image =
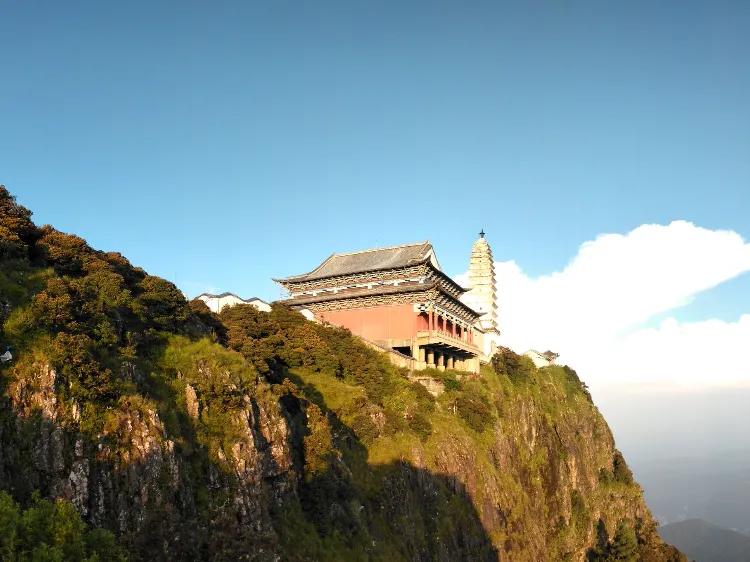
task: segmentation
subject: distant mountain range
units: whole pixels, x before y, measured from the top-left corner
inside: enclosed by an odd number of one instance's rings
[[[750,562],[750,536],[720,527],[699,519],[690,519],[659,527],[659,533],[664,541],[676,547],[690,558],[696,562]]]
[[[633,468],[637,479],[644,489],[646,500],[655,517],[664,525],[689,519],[702,519],[727,529],[735,529],[750,536],[750,450],[737,451],[728,451],[702,456],[653,460],[643,463],[633,462]]]

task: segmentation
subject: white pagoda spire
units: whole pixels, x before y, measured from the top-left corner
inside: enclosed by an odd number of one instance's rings
[[[491,356],[494,352],[500,332],[497,320],[497,308],[496,281],[492,251],[483,230],[479,233],[479,238],[473,243],[469,265],[468,292],[464,294],[461,300],[476,311],[482,314],[477,323],[478,327],[485,332],[484,339],[484,351],[486,356]]]

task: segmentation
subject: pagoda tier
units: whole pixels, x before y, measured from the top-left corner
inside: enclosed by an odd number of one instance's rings
[[[485,358],[489,358],[495,353],[499,340],[500,332],[498,322],[497,294],[494,261],[492,251],[483,231],[473,245],[470,258],[468,279],[469,291],[460,297],[465,304],[481,314],[478,324],[485,333],[483,340],[483,354]]]
[[[334,254],[310,273],[276,280],[288,291],[289,297],[285,302],[294,308],[309,311],[316,319],[348,328],[354,333],[381,346],[395,350],[412,358],[414,368],[433,366],[439,368],[454,368],[472,371],[478,370],[479,345],[482,332],[474,326],[481,315],[458,299],[467,291],[441,271],[432,246],[426,243],[416,244],[344,254]]]

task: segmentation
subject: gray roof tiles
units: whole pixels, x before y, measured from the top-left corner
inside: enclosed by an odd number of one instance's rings
[[[229,296],[233,296],[239,299],[244,300],[246,300],[233,293],[229,292],[224,292],[220,294],[203,293],[197,297],[195,298],[199,298],[204,296],[210,298],[221,298]]]
[[[257,297],[252,297],[248,299],[245,299],[233,293],[229,292],[224,292],[220,294],[203,293],[194,298],[198,299],[202,297],[213,298],[222,298],[230,296],[233,296],[242,301],[246,303],[250,303],[258,301],[262,302],[266,304],[263,300]]]
[[[288,277],[277,281],[306,281],[370,271],[404,267],[421,263],[428,259],[432,250],[431,244],[427,241],[419,243],[383,248],[379,248],[349,253],[333,254],[312,271],[306,274]]]
[[[373,296],[390,295],[428,291],[439,286],[438,282],[430,282],[423,284],[416,284],[393,286],[382,286],[370,288],[359,288],[355,290],[335,293],[327,293],[315,295],[299,295],[281,302],[285,302],[293,306],[299,306],[316,303],[321,303],[351,299],[362,297]],[[458,299],[451,298],[458,306],[470,313],[477,318],[482,315]]]

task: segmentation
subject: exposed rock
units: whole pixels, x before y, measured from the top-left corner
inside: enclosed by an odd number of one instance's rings
[[[209,450],[186,449],[184,436],[170,434],[156,404],[142,398],[123,398],[107,414],[102,434],[90,435],[80,426],[81,412],[76,402],[61,403],[55,388],[56,372],[44,363],[35,363],[33,370],[15,378],[8,387],[9,400],[16,417],[15,434],[0,426],[0,471],[11,490],[41,489],[45,495],[68,498],[90,524],[112,528],[136,550],[161,560],[202,558],[201,552],[231,552],[231,557],[255,560],[282,560],[283,550],[276,512],[289,503],[306,506],[308,494],[317,493],[314,481],[304,480],[299,458],[305,459],[303,440],[310,430],[305,421],[303,399],[281,400],[261,383],[227,419],[233,438]],[[463,432],[444,432],[425,445],[416,439],[404,449],[397,464],[386,467],[352,465],[340,452],[329,458],[331,473],[321,486],[330,501],[324,518],[351,526],[351,533],[365,533],[374,552],[389,540],[380,533],[378,525],[407,525],[399,536],[402,552],[412,552],[415,560],[513,560],[518,562],[548,560],[551,552],[564,553],[569,560],[582,560],[596,538],[593,522],[601,519],[611,536],[620,520],[644,522],[640,537],[650,537],[652,521],[636,485],[601,486],[600,469],[613,470],[614,442],[605,422],[591,406],[561,402],[554,417],[531,401],[510,395],[502,403],[502,412],[480,447]],[[191,383],[184,386],[185,418],[193,424],[212,412]],[[361,448],[331,412],[322,417],[322,425],[334,423],[330,437],[342,447]],[[389,423],[382,408],[367,402],[359,410],[382,437]],[[366,494],[350,484],[368,470],[365,480],[371,488]],[[659,553],[654,561],[679,560],[670,553]],[[137,380],[141,375],[131,369],[129,376]],[[201,376],[213,375],[204,365]],[[433,540],[439,524],[441,540]]]
[[[193,387],[188,383],[185,388],[185,393],[186,407],[188,415],[193,419],[197,419],[199,414],[199,405],[196,393]]]
[[[48,419],[55,419],[57,415],[58,399],[55,391],[56,371],[46,362],[36,362],[23,375],[16,373],[8,390],[8,395],[11,399],[14,407],[21,417],[29,417],[36,411]]]

